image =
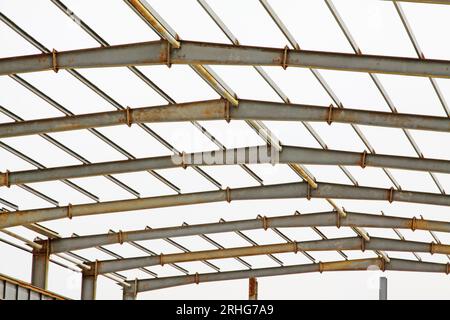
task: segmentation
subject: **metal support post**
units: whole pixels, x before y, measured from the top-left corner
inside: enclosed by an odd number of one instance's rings
[[[387,300],[387,278],[385,277],[380,277],[379,297],[379,300]]]
[[[42,247],[39,249],[34,247],[32,254],[32,265],[31,284],[35,286],[45,290],[47,287],[48,272],[49,258],[50,254],[49,253],[49,241],[47,240],[45,241],[39,241],[39,243]]]
[[[253,277],[249,278],[249,300],[258,300],[258,282],[256,277]]]

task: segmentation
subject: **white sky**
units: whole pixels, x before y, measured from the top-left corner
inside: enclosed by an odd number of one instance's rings
[[[42,224],[65,236],[104,233],[111,229],[116,231],[179,225],[184,221],[190,224],[254,218],[259,214],[273,216],[331,210],[325,200],[292,199],[288,200],[234,202],[159,209],[51,221]],[[363,53],[417,57],[392,2],[378,0],[335,0],[334,3]],[[378,299],[378,272],[335,272],[331,273],[284,276],[259,279],[259,297],[263,299]],[[99,46],[92,38],[48,0],[0,0],[0,11],[49,49],[63,50]],[[353,51],[324,2],[317,0],[273,0],[269,2],[303,49],[348,52]],[[158,36],[121,0],[63,0],[67,6],[111,45],[134,42],[157,40]],[[209,4],[243,45],[282,47],[288,43],[257,0],[207,0]],[[113,110],[115,108],[64,70],[19,75],[64,107],[77,114]],[[148,1],[179,35],[181,39],[229,43],[229,41],[195,0],[150,0]],[[410,4],[401,5],[427,58],[450,59],[450,44],[444,40],[443,30],[450,30],[450,6]],[[123,106],[138,107],[165,104],[165,100],[125,68],[82,69],[78,71]],[[428,79],[380,74],[379,78],[399,112],[446,116]],[[188,66],[173,65],[169,70],[166,66],[147,66],[138,68],[177,102],[219,98],[217,94]],[[389,111],[388,106],[367,73],[319,71],[346,108]],[[390,298],[450,298],[450,277],[438,274],[386,272]],[[264,69],[294,103],[329,105],[332,101],[308,69],[268,67]],[[0,75],[0,105],[25,119],[61,116],[61,112],[9,77]],[[138,299],[205,299],[216,298],[245,299],[247,295],[247,279],[172,288],[139,294]],[[281,100],[252,67],[212,66],[213,70],[242,98],[276,101]],[[449,208],[436,206],[399,203],[338,200],[337,204],[353,211],[409,217],[422,215],[427,219],[450,221]],[[138,127],[123,126],[97,129],[136,157],[167,155],[171,152]],[[79,161],[38,136],[27,136],[0,140],[47,167],[75,164]],[[49,135],[92,162],[125,159],[122,155],[85,130]],[[189,123],[161,123],[148,126],[180,150],[187,152],[216,149],[215,145]],[[228,148],[261,144],[262,140],[242,121],[213,121],[200,123]],[[378,153],[413,156],[417,155],[401,130],[360,126],[361,130]],[[313,127],[329,148],[362,152],[365,146],[349,125],[313,123]],[[31,255],[0,242],[0,272],[27,281],[31,273]],[[450,134],[410,131],[425,157],[450,160]],[[302,124],[291,122],[264,122],[285,144],[320,148],[318,144]],[[79,298],[81,278],[78,274],[51,263],[48,289],[72,298]],[[157,171],[185,192],[215,190],[214,186],[193,170],[177,168]],[[175,193],[147,172],[114,175],[144,197]],[[132,198],[132,195],[103,177],[71,179],[103,201]],[[29,184],[62,205],[93,202],[59,181]],[[0,58],[40,52],[0,21]],[[257,185],[256,181],[238,167],[209,167],[204,170],[225,186],[236,187]],[[390,170],[404,190],[439,192],[427,173]],[[52,205],[16,186],[0,189],[0,198],[18,205],[20,209],[47,207]],[[298,181],[298,177],[286,165],[249,165],[268,184]],[[392,183],[381,169],[347,167],[361,185],[390,188]],[[306,166],[319,181],[352,184],[338,167]],[[1,147],[0,152],[0,171],[36,168]],[[121,288],[110,280],[100,276],[96,295],[100,299],[121,298]],[[271,231],[256,230],[244,232],[260,244],[279,243],[284,241]],[[250,245],[234,233],[210,235],[213,239],[226,247]],[[214,249],[211,245],[197,236],[174,239],[191,250]],[[319,239],[318,235],[306,228],[281,230],[293,240]],[[157,253],[180,252],[176,248],[161,240],[139,242]],[[146,254],[128,244],[106,246],[124,257],[140,256]],[[310,263],[302,254],[276,254],[286,265]],[[401,230],[406,239],[431,242],[433,238],[428,232]],[[211,261],[223,271],[246,268],[233,259]],[[320,228],[328,237],[344,237],[355,235],[347,228]],[[243,258],[255,267],[278,266],[266,256]],[[213,272],[211,268],[199,262],[179,264],[192,273]],[[89,259],[112,259],[109,255],[94,249],[75,252]],[[178,270],[166,266],[148,268],[160,276],[181,275]],[[311,253],[319,261],[340,260],[341,256],[335,252]],[[450,102],[450,80],[437,79],[445,99]],[[9,229],[32,240],[38,235],[22,226]],[[447,263],[447,257],[439,255],[420,254],[424,261]],[[397,238],[392,230],[368,229],[370,235]],[[150,277],[145,272],[133,270],[120,273],[132,279]],[[450,192],[450,175],[436,174],[444,189]],[[376,256],[367,252],[345,252],[352,259]],[[414,259],[412,254],[389,252],[390,257]],[[443,243],[450,243],[450,234],[436,233]],[[12,120],[0,114],[1,123]],[[1,238],[20,243],[1,233]]]

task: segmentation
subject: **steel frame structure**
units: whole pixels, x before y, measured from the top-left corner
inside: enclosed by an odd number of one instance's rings
[[[423,262],[417,252],[444,254],[450,259],[450,245],[442,244],[435,232],[450,232],[449,222],[348,212],[332,199],[344,199],[394,201],[450,206],[450,196],[446,194],[435,173],[450,173],[450,160],[426,158],[408,130],[450,132],[450,110],[435,78],[450,78],[450,60],[426,59],[419,45],[399,1],[391,1],[417,54],[418,58],[367,55],[362,53],[332,1],[324,1],[355,53],[351,54],[303,50],[267,0],[258,1],[292,47],[273,48],[242,45],[205,0],[196,0],[232,44],[184,41],[145,0],[123,0],[162,40],[111,46],[60,0],[49,0],[62,12],[77,21],[82,30],[99,43],[101,47],[67,51],[50,51],[0,11],[0,20],[42,53],[0,59],[0,76],[7,76],[61,112],[65,116],[25,121],[5,106],[0,106],[0,112],[14,122],[0,123],[0,138],[37,135],[79,161],[80,165],[53,167],[48,168],[4,142],[0,142],[0,147],[34,166],[36,170],[0,172],[0,188],[15,185],[51,204],[53,207],[23,210],[6,199],[0,199],[1,203],[14,211],[5,208],[0,211],[0,231],[28,245],[30,249],[0,238],[3,242],[32,253],[31,285],[43,290],[47,289],[48,267],[54,255],[76,265],[82,276],[81,299],[95,299],[98,274],[105,276],[123,286],[123,299],[134,299],[141,292],[193,283],[250,278],[250,297],[257,297],[257,277],[310,272],[367,270],[372,265],[382,270],[450,273],[450,264]],[[325,199],[333,210],[318,213],[234,221],[152,229],[111,232],[104,234],[62,237],[38,223],[51,220],[108,213],[225,201],[290,198]],[[63,69],[114,107],[116,111],[85,114],[75,114],[17,74]],[[123,106],[75,69],[109,67],[124,66],[166,101],[169,105],[133,108]],[[398,113],[376,73],[428,77],[447,117]],[[137,66],[188,64],[222,99],[178,103],[139,70]],[[367,72],[392,112],[379,112],[345,108],[317,69]],[[297,67],[309,69],[333,101],[329,106],[293,104],[262,66]],[[208,65],[252,66],[280,98],[281,103],[240,99]],[[169,150],[174,155],[148,158],[138,158],[98,131],[98,127],[123,125],[139,127]],[[179,151],[150,128],[147,123],[188,121],[220,149],[192,154]],[[97,138],[123,155],[127,160],[92,163],[47,133],[86,129]],[[206,120],[244,120],[262,139],[267,145],[228,149],[199,123]],[[417,154],[418,158],[378,154],[360,129],[359,125],[400,128]],[[343,123],[351,126],[368,150],[357,152],[330,150],[309,122]],[[322,149],[285,146],[262,121],[296,121],[302,123]],[[219,190],[182,194],[181,189],[155,170],[189,166]],[[138,192],[112,174],[146,171],[172,189],[177,194],[141,198]],[[134,199],[105,201],[69,180],[76,177],[103,176],[132,195]],[[25,184],[59,180],[96,203],[59,206],[59,201]],[[232,188],[224,187],[201,167],[222,164],[238,166],[260,185],[255,187]],[[429,173],[440,193],[404,191],[388,169],[420,171]],[[263,164],[287,164],[304,182],[267,185],[248,165]],[[380,167],[393,184],[391,188],[362,187],[348,170],[347,166]],[[336,184],[319,181],[302,165],[337,165],[353,185]],[[221,232],[235,232],[253,246],[227,249],[206,235]],[[311,227],[323,240],[298,242],[290,239],[277,228]],[[241,231],[261,229],[274,231],[286,243],[259,245]],[[193,252],[170,238],[189,236],[200,236],[218,249]],[[135,241],[162,239],[184,252],[173,254],[157,254]],[[317,228],[322,226],[351,227],[357,237],[329,239]],[[102,246],[129,243],[149,256],[143,257],[123,257]],[[286,266],[273,253],[302,252],[313,264]],[[407,241],[398,229],[424,230],[430,232],[435,241],[430,243]],[[255,268],[240,257],[266,254],[282,267],[268,268]],[[248,270],[222,272],[209,259],[234,258]],[[70,251],[95,248],[111,256],[113,260],[90,261]],[[187,261],[201,261],[216,272],[212,273],[193,274],[178,264]],[[336,251],[344,257],[345,261],[317,262],[310,251]],[[162,278],[146,267],[167,264],[185,275]],[[394,229],[400,240],[371,237],[365,227]],[[343,251],[368,249],[376,253],[378,258],[349,260]],[[23,226],[45,237],[31,241],[7,229],[16,226]],[[155,278],[128,280],[118,272],[137,268]],[[391,259],[385,251],[412,252],[418,261]],[[450,4],[450,1],[405,1],[432,4]]]

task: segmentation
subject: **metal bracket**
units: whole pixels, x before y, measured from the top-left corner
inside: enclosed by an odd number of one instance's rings
[[[366,248],[365,248],[366,246],[364,237],[361,237],[361,251],[364,252],[365,252]]]
[[[119,230],[118,233],[118,241],[121,246],[123,243],[123,234],[122,230]]]
[[[164,266],[163,255],[163,253],[160,253],[159,258],[161,267],[162,266]]]
[[[299,250],[298,249],[298,244],[295,240],[293,243],[294,248],[293,252],[296,254],[297,254]]]
[[[72,209],[72,205],[70,202],[67,207],[67,217],[70,219],[72,219],[73,215]]]
[[[126,117],[126,123],[128,127],[131,127],[132,123],[131,113],[131,109],[129,106],[125,109]]]
[[[324,270],[324,267],[322,262],[320,260],[319,263],[319,272],[322,274]]]
[[[198,285],[200,281],[199,277],[199,273],[197,271],[195,274],[195,280],[194,278],[195,284],[197,284]]]
[[[187,167],[186,160],[185,162],[186,154],[184,150],[181,154],[181,165],[183,169],[186,169]]]
[[[435,247],[436,243],[434,241],[430,243],[430,253],[432,256],[435,252]]]
[[[388,191],[388,199],[389,203],[392,203],[394,199],[393,200],[394,196],[394,189],[392,186]]]
[[[226,191],[226,200],[229,204],[231,201],[231,190],[228,186],[225,191]]]
[[[416,230],[417,217],[416,219],[415,215],[412,219],[411,230],[414,231]]]
[[[57,73],[59,69],[57,63],[57,52],[54,48],[51,53],[52,55],[52,68],[55,73]]]
[[[331,125],[333,121],[332,120],[334,106],[331,103],[328,109],[327,124],[330,125]]]
[[[261,218],[263,225],[263,229],[266,231],[268,228],[268,221],[266,216],[262,216]]]
[[[282,67],[285,71],[286,70],[288,66],[287,62],[288,56],[289,48],[287,45],[284,47],[282,63]]]
[[[361,155],[361,161],[360,165],[362,169],[363,167],[363,170],[366,166],[367,151],[365,149],[364,151]]]

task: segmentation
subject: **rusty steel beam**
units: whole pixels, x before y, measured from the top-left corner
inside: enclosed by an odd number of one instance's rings
[[[217,273],[206,273],[183,276],[166,277],[154,279],[143,279],[135,281],[128,281],[130,287],[123,288],[125,292],[135,298],[137,293],[142,292],[166,288],[190,284],[197,284],[207,282],[222,281],[238,279],[246,279],[252,277],[265,277],[281,275],[288,275],[317,272],[340,271],[368,271],[372,270],[393,271],[402,271],[440,273],[449,274],[449,265],[436,263],[411,261],[409,260],[391,259],[389,263],[379,258],[326,262],[279,267],[262,268],[249,270],[232,271]]]
[[[161,265],[172,263],[188,262],[197,261],[259,255],[305,251],[317,251],[352,250],[378,250],[408,252],[425,252],[433,254],[450,254],[450,245],[431,243],[371,237],[370,242],[361,237],[351,237],[349,238],[343,238],[286,243],[244,247],[197,251],[186,253],[162,254],[158,256],[135,257],[120,259],[96,261],[89,270],[84,270],[83,273],[87,276],[121,271],[150,266]]]
[[[337,165],[388,168],[445,173],[450,173],[450,161],[438,159],[419,158],[354,152],[287,146],[283,146],[282,150],[278,152],[266,146],[251,147],[209,151],[179,155],[152,157],[139,159],[112,161],[98,163],[47,168],[36,170],[29,170],[0,173],[0,186],[7,186],[38,182],[84,177],[143,171],[191,166],[234,165],[270,163],[302,163],[308,165]]]
[[[395,74],[415,76],[450,78],[450,60],[420,59],[415,58],[343,53],[302,50],[289,50],[285,48],[278,48],[247,46],[239,46],[215,43],[187,41],[179,41],[181,47],[177,48],[166,40],[156,41],[74,50],[5,58],[0,59],[0,75],[7,75],[21,73],[63,69],[80,68],[114,67],[123,66],[184,64],[195,65],[242,65],[251,66],[258,65],[263,66],[298,67],[376,73]]]
[[[381,216],[369,214],[351,212],[347,212],[345,217],[337,216],[336,212],[330,211],[300,215],[295,215],[272,217],[262,217],[257,219],[253,219],[202,224],[160,228],[129,231],[123,231],[116,233],[112,233],[53,239],[50,244],[50,254],[90,248],[98,246],[137,241],[160,239],[199,235],[260,229],[277,228],[312,227],[326,226],[349,227],[389,228],[419,230],[424,230],[444,232],[450,233],[450,222],[398,217],[392,216]]]
[[[191,121],[222,120],[250,120],[326,122],[331,125],[332,122],[358,124],[376,126],[446,132],[450,132],[450,120],[446,117],[427,116],[410,114],[394,114],[387,112],[368,111],[355,109],[347,109],[299,104],[288,104],[264,101],[240,100],[237,108],[231,107],[228,101],[221,99],[158,106],[137,108],[78,115],[13,122],[0,124],[0,138],[84,129],[120,125],[127,125],[147,123]]]
[[[14,226],[73,217],[156,208],[227,201],[273,199],[310,198],[333,198],[363,200],[381,200],[429,204],[445,206],[450,206],[450,196],[441,194],[409,191],[368,187],[357,187],[349,185],[326,183],[320,183],[316,189],[304,182],[239,188],[233,189],[227,188],[223,190],[189,193],[178,195],[167,195],[135,199],[119,200],[96,203],[73,205],[16,211],[12,213],[0,213],[0,229]]]

